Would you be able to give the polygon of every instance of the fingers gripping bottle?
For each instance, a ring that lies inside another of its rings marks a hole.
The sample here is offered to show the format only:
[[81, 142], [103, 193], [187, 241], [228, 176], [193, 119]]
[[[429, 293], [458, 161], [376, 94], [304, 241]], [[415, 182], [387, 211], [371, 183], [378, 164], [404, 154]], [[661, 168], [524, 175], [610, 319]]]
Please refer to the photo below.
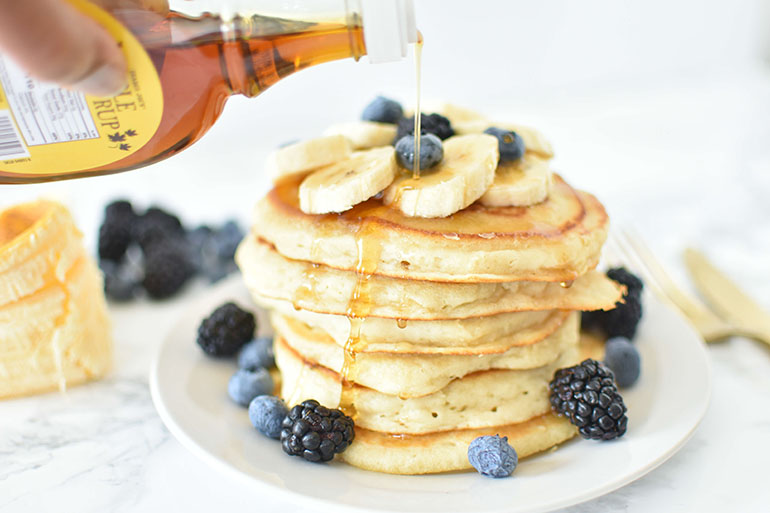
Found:
[[30, 183], [119, 172], [145, 166], [174, 155], [194, 143], [215, 123], [229, 96], [237, 94], [253, 97], [293, 72], [327, 61], [368, 55], [370, 62], [387, 62], [405, 58], [408, 44], [418, 41], [412, 0], [69, 0], [77, 9], [99, 21], [113, 36], [129, 61], [128, 87], [115, 98], [95, 98], [32, 79], [5, 56], [0, 55], [0, 183]]

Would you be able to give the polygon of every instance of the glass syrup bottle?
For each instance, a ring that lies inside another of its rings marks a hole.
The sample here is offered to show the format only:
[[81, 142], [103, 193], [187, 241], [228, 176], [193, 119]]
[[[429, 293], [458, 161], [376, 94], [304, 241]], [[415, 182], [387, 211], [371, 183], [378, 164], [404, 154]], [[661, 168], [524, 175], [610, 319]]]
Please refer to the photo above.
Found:
[[385, 62], [405, 58], [408, 44], [418, 40], [411, 0], [69, 0], [74, 6], [103, 25], [119, 43], [129, 63], [129, 86], [115, 98], [96, 98], [33, 80], [10, 60], [0, 54], [0, 183], [31, 183], [120, 172], [152, 164], [176, 154], [194, 143], [216, 122], [229, 96], [237, 94], [253, 97], [293, 72], [325, 62], [368, 54], [370, 62]]

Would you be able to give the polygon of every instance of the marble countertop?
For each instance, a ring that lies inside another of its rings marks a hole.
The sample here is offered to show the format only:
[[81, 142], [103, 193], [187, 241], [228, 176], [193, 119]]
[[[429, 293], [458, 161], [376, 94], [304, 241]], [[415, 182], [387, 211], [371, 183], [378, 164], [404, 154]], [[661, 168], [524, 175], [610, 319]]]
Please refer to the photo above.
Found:
[[[678, 281], [688, 287], [679, 252], [688, 244], [699, 247], [770, 311], [770, 146], [770, 75], [754, 72], [739, 76], [692, 80], [651, 87], [538, 99], [515, 110], [518, 117], [542, 128], [558, 148], [557, 166], [570, 181], [597, 194], [607, 206], [615, 225], [634, 225]], [[262, 511], [305, 511], [268, 494], [259, 495], [209, 468], [186, 450], [166, 431], [151, 402], [147, 372], [162, 339], [191, 301], [207, 292], [201, 284], [168, 303], [143, 302], [112, 308], [116, 342], [115, 371], [103, 381], [53, 394], [0, 402], [0, 510], [4, 513], [62, 511], [99, 512], [232, 511], [255, 504]], [[635, 482], [601, 498], [567, 509], [571, 512], [766, 511], [770, 500], [765, 460], [770, 446], [770, 350], [753, 341], [736, 338], [708, 347], [713, 367], [712, 405], [691, 440], [667, 462]], [[1, 204], [50, 194], [70, 204], [91, 246], [104, 202], [121, 194], [146, 205], [155, 200], [181, 212], [191, 223], [235, 216], [247, 221], [250, 207], [266, 185], [264, 177], [238, 163], [259, 162], [271, 145], [292, 137], [287, 128], [255, 149], [246, 135], [233, 135], [232, 126], [253, 126], [250, 115], [260, 109], [235, 99], [221, 121], [197, 147], [152, 168], [118, 176], [32, 187], [3, 187]], [[339, 112], [319, 113], [316, 132]]]

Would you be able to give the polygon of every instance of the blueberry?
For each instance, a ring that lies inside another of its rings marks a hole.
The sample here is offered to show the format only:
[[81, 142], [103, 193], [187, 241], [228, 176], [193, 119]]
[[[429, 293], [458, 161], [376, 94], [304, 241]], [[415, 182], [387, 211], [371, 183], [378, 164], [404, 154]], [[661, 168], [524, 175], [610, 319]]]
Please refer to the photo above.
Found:
[[258, 337], [245, 345], [238, 354], [237, 360], [239, 369], [253, 369], [261, 367], [268, 368], [274, 367], [275, 363], [273, 349], [273, 341], [272, 337]]
[[[443, 157], [443, 146], [441, 140], [436, 136], [432, 134], [422, 134], [420, 144], [420, 170], [426, 170], [439, 163]], [[408, 170], [412, 170], [414, 165], [415, 146], [415, 139], [413, 135], [406, 135], [397, 141], [395, 146], [397, 158], [400, 165]]]
[[238, 270], [238, 268], [234, 261], [224, 262], [217, 259], [201, 270], [201, 272], [208, 280], [211, 284], [216, 283]]
[[244, 237], [244, 232], [235, 220], [229, 220], [222, 227], [214, 232], [214, 243], [217, 256], [222, 260], [232, 261], [238, 246]]
[[630, 387], [638, 380], [641, 369], [639, 352], [629, 339], [624, 337], [615, 337], [610, 339], [606, 342], [605, 349], [605, 363], [614, 373], [616, 382], [619, 387]]
[[380, 96], [379, 96], [364, 108], [361, 118], [362, 120], [369, 121], [395, 124], [403, 117], [403, 109], [399, 102]]
[[192, 230], [188, 231], [186, 235], [192, 249], [197, 252], [203, 252], [209, 244], [213, 236], [214, 230], [210, 227], [205, 225], [201, 225]]
[[468, 459], [472, 466], [480, 473], [487, 476], [497, 478], [510, 476], [515, 469], [518, 463], [518, 457], [516, 452], [508, 443], [507, 437], [496, 436], [484, 436], [478, 437], [472, 441], [468, 449]]
[[499, 142], [499, 146], [500, 160], [510, 162], [520, 159], [525, 154], [525, 145], [523, 139], [516, 132], [493, 127], [485, 129], [484, 133], [495, 136]]
[[105, 294], [108, 299], [118, 302], [123, 302], [130, 301], [136, 297], [140, 291], [140, 283], [142, 279], [142, 272], [140, 266], [136, 265], [125, 257], [121, 262], [116, 262], [109, 260], [100, 260], [99, 265], [104, 275], [104, 286]]
[[283, 401], [276, 397], [268, 395], [261, 395], [256, 397], [250, 402], [248, 412], [250, 420], [254, 427], [263, 434], [271, 438], [279, 439], [282, 428], [282, 422], [288, 413], [288, 409]]
[[240, 369], [230, 378], [228, 385], [228, 393], [231, 399], [242, 406], [248, 406], [253, 399], [258, 396], [271, 394], [273, 390], [273, 382], [272, 378], [267, 370], [263, 368], [259, 368], [254, 370]]

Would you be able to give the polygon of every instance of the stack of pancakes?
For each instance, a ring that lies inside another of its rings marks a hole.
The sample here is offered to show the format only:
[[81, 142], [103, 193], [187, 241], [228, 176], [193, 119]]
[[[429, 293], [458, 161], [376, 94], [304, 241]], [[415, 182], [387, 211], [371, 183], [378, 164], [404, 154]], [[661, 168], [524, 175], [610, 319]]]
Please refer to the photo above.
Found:
[[237, 259], [254, 300], [270, 310], [274, 329], [276, 361], [282, 375], [282, 396], [290, 405], [312, 398], [331, 408], [342, 407], [356, 422], [356, 441], [340, 456], [355, 467], [404, 475], [468, 469], [467, 446], [475, 437], [488, 434], [506, 436], [521, 457], [541, 451], [572, 437], [577, 432], [569, 422], [550, 413], [547, 387], [556, 369], [573, 365], [586, 356], [579, 343], [579, 310], [611, 309], [623, 294], [620, 287], [595, 270], [608, 228], [606, 212], [593, 196], [573, 189], [555, 174], [548, 199], [530, 207], [486, 207], [476, 203], [446, 218], [430, 219], [406, 216], [374, 197], [341, 214], [313, 215], [303, 213], [297, 204], [301, 177], [290, 177], [278, 183], [257, 205], [252, 231], [239, 248]]

